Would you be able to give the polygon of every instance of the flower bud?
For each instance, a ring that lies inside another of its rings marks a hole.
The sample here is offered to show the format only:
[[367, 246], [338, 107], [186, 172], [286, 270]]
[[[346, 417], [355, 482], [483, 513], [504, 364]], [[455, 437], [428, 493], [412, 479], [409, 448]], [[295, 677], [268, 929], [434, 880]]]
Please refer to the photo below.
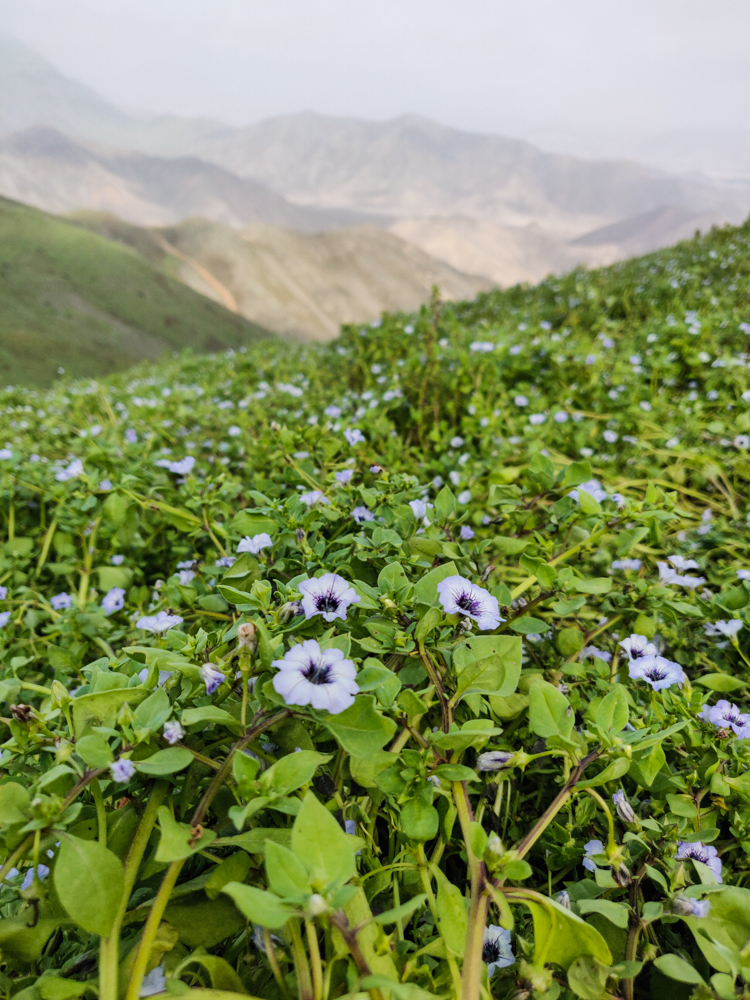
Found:
[[279, 620], [281, 624], [286, 624], [291, 618], [303, 613], [302, 605], [300, 601], [292, 601], [284, 604], [279, 611]]
[[629, 824], [634, 824], [636, 821], [636, 816], [633, 809], [625, 797], [623, 790], [619, 790], [612, 795], [612, 800], [616, 808], [617, 813], [622, 821]]
[[488, 839], [486, 846], [485, 851], [492, 855], [499, 857], [505, 853], [503, 845], [498, 835], [493, 833]]
[[65, 708], [70, 704], [71, 700], [70, 694], [63, 684], [58, 680], [53, 680], [51, 688], [51, 702], [53, 708]]
[[320, 894], [314, 893], [310, 897], [307, 908], [308, 913], [311, 917], [315, 917], [327, 912], [329, 908], [324, 898]]
[[558, 892], [555, 898], [557, 903], [571, 911], [571, 904], [570, 897], [568, 891], [563, 890]]
[[512, 753], [503, 751], [488, 751], [478, 755], [477, 762], [477, 769], [481, 771], [496, 771], [505, 768], [510, 760], [515, 756]]
[[297, 528], [296, 531], [296, 536], [298, 543], [302, 544], [306, 538], [306, 534], [303, 528]]
[[258, 643], [257, 634], [257, 630], [255, 626], [251, 621], [240, 625], [237, 633], [238, 647], [250, 650], [253, 654], [257, 648]]
[[126, 702], [122, 706], [117, 716], [117, 723], [122, 726], [132, 726], [134, 719], [134, 715], [132, 710]]

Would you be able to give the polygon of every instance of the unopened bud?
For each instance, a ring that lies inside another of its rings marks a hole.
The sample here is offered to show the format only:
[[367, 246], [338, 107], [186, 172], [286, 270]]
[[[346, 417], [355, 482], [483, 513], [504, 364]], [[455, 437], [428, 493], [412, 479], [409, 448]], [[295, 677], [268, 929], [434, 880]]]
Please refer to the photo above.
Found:
[[556, 902], [571, 911], [571, 902], [570, 897], [568, 891], [563, 890], [558, 892], [555, 898]]
[[53, 680], [51, 688], [51, 701], [53, 708], [64, 708], [70, 704], [71, 698], [69, 692], [59, 680]]
[[315, 893], [310, 896], [307, 908], [308, 913], [311, 917], [315, 917], [327, 912], [329, 908], [324, 898], [319, 894]]
[[625, 797], [624, 790], [619, 790], [612, 795], [612, 800], [616, 808], [617, 813], [622, 821], [628, 824], [634, 824], [636, 820], [635, 812]]
[[303, 613], [301, 601], [292, 601], [284, 604], [279, 611], [279, 621], [283, 624], [287, 623], [291, 618]]
[[34, 714], [33, 708], [29, 705], [23, 704], [10, 704], [10, 714], [18, 723], [26, 723], [30, 722]]
[[240, 625], [237, 632], [238, 646], [249, 650], [254, 653], [257, 648], [258, 641], [257, 636], [257, 630], [255, 626], [251, 621]]
[[304, 542], [306, 537], [306, 534], [303, 528], [297, 528], [296, 531], [296, 536], [297, 540], [300, 544]]
[[485, 850], [491, 854], [499, 857], [505, 853], [503, 845], [498, 835], [493, 833], [488, 839]]

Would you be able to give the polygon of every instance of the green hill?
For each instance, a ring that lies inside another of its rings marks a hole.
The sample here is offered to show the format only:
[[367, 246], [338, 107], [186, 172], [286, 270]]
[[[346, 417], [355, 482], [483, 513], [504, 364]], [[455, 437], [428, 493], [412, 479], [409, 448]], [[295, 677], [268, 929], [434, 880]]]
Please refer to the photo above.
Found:
[[71, 376], [97, 377], [121, 370], [141, 360], [156, 358], [165, 352], [190, 348], [198, 352], [213, 352], [245, 345], [271, 334], [156, 269], [130, 249], [47, 213], [0, 198], [0, 369], [4, 383], [46, 386], [53, 380], [61, 366]]

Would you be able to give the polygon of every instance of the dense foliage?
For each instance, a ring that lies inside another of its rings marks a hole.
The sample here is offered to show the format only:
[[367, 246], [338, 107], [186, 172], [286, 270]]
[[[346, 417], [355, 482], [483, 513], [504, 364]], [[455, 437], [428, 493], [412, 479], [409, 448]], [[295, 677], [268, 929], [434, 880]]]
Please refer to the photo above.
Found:
[[111, 1000], [163, 991], [281, 998], [576, 997], [736, 997], [750, 984], [750, 781], [747, 776], [750, 561], [746, 492], [750, 480], [749, 229], [726, 229], [641, 260], [545, 282], [348, 330], [329, 348], [266, 342], [226, 357], [177, 359], [104, 382], [64, 384], [47, 393], [8, 387], [0, 396], [6, 434], [0, 441], [0, 639], [2, 716], [0, 990], [23, 1000], [70, 1000], [90, 992]]

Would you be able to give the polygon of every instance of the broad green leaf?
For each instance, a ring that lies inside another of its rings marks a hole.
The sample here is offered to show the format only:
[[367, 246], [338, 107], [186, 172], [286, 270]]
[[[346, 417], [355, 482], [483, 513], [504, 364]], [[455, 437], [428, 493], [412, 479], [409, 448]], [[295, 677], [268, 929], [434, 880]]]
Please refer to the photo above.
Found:
[[135, 709], [133, 726], [135, 730], [147, 729], [153, 732], [159, 730], [168, 719], [171, 713], [171, 706], [169, 698], [163, 688], [158, 688]]
[[38, 961], [49, 938], [65, 921], [58, 918], [41, 918], [30, 926], [27, 913], [19, 918], [12, 918], [0, 919], [0, 946], [4, 957], [31, 963]]
[[597, 708], [595, 716], [595, 722], [601, 729], [614, 736], [626, 727], [629, 717], [629, 711], [627, 697], [624, 687], [616, 683]]
[[628, 554], [634, 546], [648, 535], [649, 529], [643, 526], [639, 526], [631, 529], [624, 530], [619, 533], [616, 554], [619, 559]]
[[578, 907], [581, 914], [594, 913], [599, 913], [618, 927], [624, 928], [628, 927], [629, 913], [628, 907], [620, 903], [605, 899], [583, 899], [578, 902]]
[[287, 795], [311, 781], [318, 767], [331, 759], [331, 755], [326, 755], [311, 751], [300, 750], [299, 752], [289, 754], [283, 757], [260, 775], [259, 784], [264, 794], [270, 793], [276, 795], [283, 796]]
[[42, 1000], [74, 1000], [82, 995], [90, 988], [88, 983], [66, 978], [54, 976], [41, 977], [37, 982], [37, 987]]
[[747, 686], [747, 682], [741, 678], [721, 673], [710, 673], [696, 678], [694, 683], [707, 688], [710, 690], [722, 693], [738, 690]]
[[718, 971], [727, 973], [732, 971], [727, 957], [715, 946], [714, 942], [731, 952], [738, 953], [743, 949], [750, 936], [750, 889], [734, 886], [726, 886], [710, 894], [710, 908], [707, 917], [683, 917], [684, 922], [688, 925], [694, 936], [696, 943], [709, 963]]
[[536, 635], [537, 634], [546, 634], [550, 627], [547, 622], [528, 615], [524, 615], [510, 621], [509, 626], [512, 630], [522, 634]]
[[534, 898], [523, 897], [522, 902], [531, 910], [534, 929], [535, 951], [534, 958], [536, 962], [553, 963], [561, 965], [566, 970], [575, 961], [582, 956], [589, 955], [606, 965], [612, 965], [612, 957], [606, 942], [600, 933], [593, 927], [554, 900], [534, 894]]
[[439, 815], [435, 807], [414, 796], [402, 806], [400, 816], [401, 826], [405, 834], [412, 839], [423, 842], [430, 840], [437, 836], [439, 824]]
[[383, 925], [394, 923], [402, 920], [409, 916], [424, 905], [427, 899], [426, 894], [421, 894], [411, 898], [411, 899], [397, 907], [378, 914], [374, 918], [376, 923]]
[[704, 979], [696, 969], [684, 959], [675, 954], [665, 954], [657, 957], [654, 961], [654, 964], [663, 974], [669, 978], [680, 982], [692, 984], [701, 984], [706, 985]]
[[611, 589], [612, 585], [612, 579], [608, 577], [602, 578], [576, 579], [573, 582], [573, 589], [579, 593], [596, 595], [608, 593]]
[[244, 916], [254, 924], [271, 929], [278, 929], [284, 926], [291, 914], [290, 910], [285, 907], [281, 899], [273, 893], [264, 891], [256, 887], [234, 882], [223, 887], [222, 891], [231, 897], [237, 907]]
[[190, 949], [213, 948], [221, 942], [237, 934], [246, 924], [245, 918], [228, 896], [220, 895], [215, 899], [210, 899], [202, 892], [193, 892], [186, 896], [172, 899], [165, 911], [163, 928], [165, 924], [174, 928], [179, 934], [180, 942]]
[[431, 871], [435, 878], [437, 886], [436, 900], [440, 932], [447, 946], [455, 955], [462, 955], [465, 945], [467, 923], [467, 912], [464, 897], [459, 887], [450, 882], [443, 872], [436, 866], [431, 866]]
[[209, 899], [215, 899], [224, 887], [231, 882], [243, 882], [251, 866], [251, 860], [245, 851], [240, 850], [234, 852], [218, 864], [211, 872], [204, 886], [204, 890]]
[[122, 863], [116, 855], [95, 840], [83, 840], [64, 834], [54, 867], [54, 884], [60, 901], [72, 920], [86, 931], [105, 937], [109, 935], [119, 907], [124, 889], [124, 872]]
[[396, 728], [395, 722], [379, 713], [375, 706], [375, 699], [370, 695], [359, 695], [353, 705], [341, 713], [331, 716], [325, 720], [325, 724], [345, 751], [354, 756], [364, 756], [380, 750], [394, 735]]
[[311, 883], [319, 892], [333, 884], [343, 884], [356, 874], [354, 847], [334, 817], [318, 800], [312, 792], [307, 792], [293, 826], [291, 850], [307, 869]]
[[443, 780], [452, 782], [457, 781], [475, 781], [480, 780], [475, 771], [465, 765], [453, 764], [442, 764], [435, 768], [434, 774]]
[[578, 500], [582, 512], [588, 516], [594, 515], [602, 513], [602, 508], [599, 502], [594, 499], [589, 493], [582, 489], [578, 489]]
[[437, 589], [438, 583], [450, 576], [457, 575], [457, 569], [454, 562], [448, 562], [431, 570], [420, 579], [415, 586], [413, 598], [415, 604], [424, 604], [431, 605], [436, 602], [438, 594]]
[[137, 771], [144, 774], [155, 776], [163, 776], [181, 771], [190, 765], [194, 757], [187, 748], [174, 746], [160, 750], [146, 759], [134, 762]]
[[529, 692], [529, 721], [531, 729], [537, 736], [548, 737], [558, 735], [568, 738], [572, 730], [575, 719], [575, 715], [567, 699], [558, 689], [548, 682], [540, 680], [532, 685]]
[[[179, 982], [180, 975], [192, 966], [197, 966], [202, 969], [208, 974], [211, 986], [215, 992], [229, 992], [243, 995], [247, 994], [246, 988], [234, 969], [225, 959], [218, 956], [207, 954], [191, 954], [173, 972], [173, 980]], [[200, 995], [206, 1000], [205, 996], [206, 990], [201, 990]], [[225, 1000], [231, 1000], [228, 996]]]
[[187, 709], [182, 712], [181, 721], [184, 726], [187, 727], [201, 723], [218, 723], [226, 725], [230, 728], [235, 729], [239, 729], [239, 721], [230, 713], [225, 710], [213, 705], [210, 705], [202, 707]]
[[376, 787], [377, 776], [383, 771], [393, 765], [394, 755], [382, 750], [363, 757], [350, 756], [349, 763], [351, 776], [357, 783], [366, 788]]
[[87, 765], [92, 768], [100, 768], [109, 766], [114, 758], [108, 743], [102, 735], [96, 734], [91, 734], [78, 739], [76, 746], [76, 752]]
[[597, 775], [584, 781], [578, 783], [577, 787], [582, 789], [585, 788], [597, 787], [610, 781], [615, 781], [627, 773], [631, 766], [631, 762], [628, 758], [623, 756], [612, 761]]
[[231, 522], [231, 528], [241, 536], [252, 536], [262, 533], [272, 535], [281, 529], [279, 524], [272, 518], [259, 512], [247, 510], [240, 510], [233, 518]]
[[159, 824], [161, 831], [161, 836], [155, 858], [159, 862], [170, 862], [186, 858], [200, 850], [205, 849], [216, 837], [216, 832], [204, 829], [200, 838], [194, 841], [194, 833], [188, 824], [176, 822], [168, 806], [161, 806], [158, 811]]
[[568, 464], [565, 468], [561, 486], [562, 489], [570, 489], [578, 486], [588, 481], [592, 478], [592, 471], [589, 461], [579, 461]]
[[310, 884], [307, 869], [291, 850], [273, 841], [268, 841], [266, 845], [266, 872], [268, 884], [271, 890], [282, 898], [295, 897], [310, 890]]
[[256, 827], [248, 831], [231, 837], [217, 838], [216, 845], [237, 846], [252, 854], [264, 854], [269, 840], [286, 845], [291, 844], [291, 829], [278, 827]]
[[147, 687], [123, 688], [100, 692], [91, 693], [74, 698], [72, 702], [72, 713], [75, 730], [77, 734], [82, 734], [88, 725], [114, 726], [117, 715], [123, 705], [137, 706], [151, 694]]
[[0, 788], [0, 827], [5, 827], [20, 823], [27, 822], [30, 803], [30, 795], [26, 788], [15, 781], [6, 781]]
[[628, 771], [629, 775], [639, 784], [646, 788], [650, 788], [657, 774], [662, 770], [666, 763], [666, 758], [662, 748], [658, 743], [639, 753], [634, 755]]
[[442, 523], [448, 520], [456, 514], [457, 508], [455, 496], [449, 486], [445, 484], [435, 498], [435, 512], [438, 522]]
[[459, 643], [454, 649], [453, 662], [458, 674], [457, 694], [461, 696], [474, 692], [491, 694], [498, 697], [507, 697], [516, 690], [521, 670], [522, 648], [522, 639], [510, 636], [499, 635], [497, 636], [477, 636]]
[[577, 959], [567, 970], [568, 985], [578, 1000], [605, 1000], [609, 996], [605, 989], [608, 976], [612, 973], [611, 968], [599, 962], [589, 954]]

